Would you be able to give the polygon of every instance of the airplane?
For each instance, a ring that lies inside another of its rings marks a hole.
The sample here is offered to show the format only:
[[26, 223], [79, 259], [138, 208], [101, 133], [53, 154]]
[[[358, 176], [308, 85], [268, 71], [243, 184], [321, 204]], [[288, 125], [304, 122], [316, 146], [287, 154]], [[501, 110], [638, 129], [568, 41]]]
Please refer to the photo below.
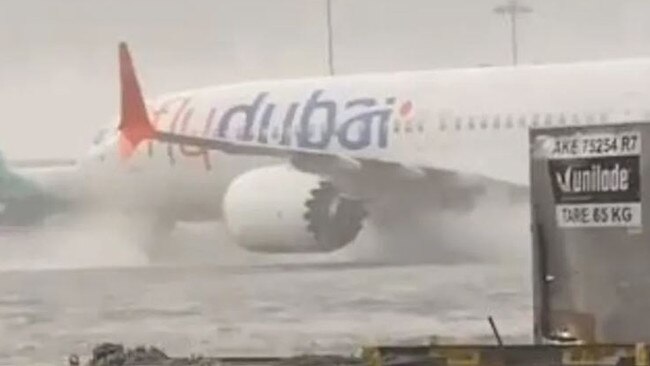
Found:
[[[444, 240], [456, 244], [459, 237], [485, 241], [487, 232], [499, 241], [511, 227], [527, 235], [527, 225], [504, 225], [528, 215], [523, 210], [513, 217], [505, 215], [510, 206], [526, 207], [528, 200], [528, 128], [610, 123], [647, 119], [650, 113], [645, 103], [649, 95], [650, 60], [626, 60], [367, 74], [285, 80], [256, 81], [209, 87], [164, 95], [151, 101], [144, 98], [126, 43], [119, 44], [121, 108], [116, 125], [102, 130], [88, 156], [79, 162], [76, 170], [84, 172], [84, 188], [75, 189], [108, 205], [129, 208], [129, 215], [154, 216], [157, 228], [169, 228], [179, 221], [223, 220], [234, 241], [248, 250], [271, 253], [317, 253], [336, 251], [351, 244], [369, 224], [389, 235], [398, 224], [413, 227], [432, 224], [433, 237], [420, 238], [435, 245]], [[484, 227], [467, 223], [490, 223]], [[490, 210], [495, 205], [504, 210]], [[434, 221], [423, 221], [425, 215]]]
[[[49, 216], [72, 209], [76, 201], [69, 194], [72, 186], [68, 180], [60, 178], [70, 177], [74, 166], [74, 161], [64, 160], [49, 160], [7, 161], [0, 154], [0, 224], [5, 230], [9, 227], [18, 228], [42, 224]], [[59, 194], [51, 194], [56, 191]]]

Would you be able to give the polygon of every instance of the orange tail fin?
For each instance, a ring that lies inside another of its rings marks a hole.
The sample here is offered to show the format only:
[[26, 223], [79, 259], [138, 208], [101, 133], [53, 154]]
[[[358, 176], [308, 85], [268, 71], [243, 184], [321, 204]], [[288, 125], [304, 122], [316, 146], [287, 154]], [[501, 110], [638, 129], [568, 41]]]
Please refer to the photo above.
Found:
[[129, 158], [133, 153], [141, 142], [145, 140], [154, 138], [156, 134], [155, 130], [149, 119], [144, 100], [127, 45], [123, 41], [119, 45], [119, 58], [121, 101], [121, 119], [118, 129], [120, 132], [120, 154], [123, 159]]

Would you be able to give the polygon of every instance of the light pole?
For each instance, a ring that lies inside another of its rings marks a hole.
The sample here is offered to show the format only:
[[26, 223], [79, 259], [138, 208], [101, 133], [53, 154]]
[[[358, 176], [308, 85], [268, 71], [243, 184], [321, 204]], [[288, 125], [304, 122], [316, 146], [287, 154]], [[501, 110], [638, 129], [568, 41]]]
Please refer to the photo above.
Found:
[[335, 71], [334, 66], [333, 43], [333, 39], [332, 18], [331, 20], [332, 14], [332, 9], [331, 0], [326, 0], [326, 15], [327, 37], [328, 64], [329, 76], [334, 75]]
[[518, 61], [517, 19], [518, 15], [532, 12], [532, 8], [524, 5], [520, 5], [517, 0], [510, 0], [505, 4], [501, 5], [494, 8], [493, 11], [498, 14], [504, 15], [508, 15], [510, 19], [511, 31], [511, 39], [512, 61], [513, 65], [517, 65]]

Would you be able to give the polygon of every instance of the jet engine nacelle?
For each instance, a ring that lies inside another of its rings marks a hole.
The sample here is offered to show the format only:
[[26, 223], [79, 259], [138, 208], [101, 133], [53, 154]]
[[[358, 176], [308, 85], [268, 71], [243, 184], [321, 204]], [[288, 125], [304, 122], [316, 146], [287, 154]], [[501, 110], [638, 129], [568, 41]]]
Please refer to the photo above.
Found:
[[366, 212], [361, 202], [354, 199], [343, 197], [334, 185], [318, 176], [301, 172], [288, 165], [279, 165], [255, 169], [241, 175], [232, 182], [225, 195], [223, 210], [226, 224], [230, 233], [240, 245], [251, 251], [285, 253], [328, 252], [344, 247], [356, 238], [362, 227]]

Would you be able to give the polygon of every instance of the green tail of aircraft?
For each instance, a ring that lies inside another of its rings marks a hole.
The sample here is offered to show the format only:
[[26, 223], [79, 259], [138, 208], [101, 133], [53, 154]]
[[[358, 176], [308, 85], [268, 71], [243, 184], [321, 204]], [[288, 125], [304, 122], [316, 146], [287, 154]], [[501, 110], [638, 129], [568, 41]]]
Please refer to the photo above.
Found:
[[0, 151], [0, 203], [4, 203], [9, 201], [20, 200], [30, 196], [42, 194], [42, 190], [37, 185], [26, 178], [10, 170], [10, 169], [2, 153]]
[[59, 200], [47, 193], [36, 183], [12, 170], [1, 152], [0, 155], [0, 226], [32, 226], [42, 224], [47, 217], [61, 208]]

